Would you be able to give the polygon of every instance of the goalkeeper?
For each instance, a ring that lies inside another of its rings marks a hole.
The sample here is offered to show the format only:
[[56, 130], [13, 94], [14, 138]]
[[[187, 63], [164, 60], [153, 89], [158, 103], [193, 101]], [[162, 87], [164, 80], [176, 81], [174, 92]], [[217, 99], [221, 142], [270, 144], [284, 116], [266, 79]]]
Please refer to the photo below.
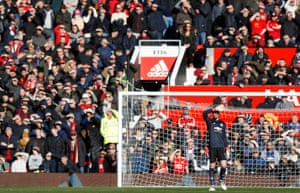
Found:
[[[226, 125], [223, 121], [219, 119], [219, 116], [220, 112], [224, 110], [224, 105], [219, 105], [212, 108], [209, 108], [203, 112], [203, 116], [205, 121], [206, 121], [208, 131], [209, 139], [209, 151], [210, 167], [209, 174], [210, 182], [210, 186], [209, 191], [215, 191], [215, 174], [216, 162], [219, 161], [221, 168], [220, 172], [219, 181], [220, 185], [223, 190], [227, 190], [227, 188], [224, 182], [224, 180], [226, 169], [226, 156], [225, 156], [227, 145], [228, 147], [228, 141], [226, 133]], [[211, 119], [209, 116], [210, 112], [211, 114], [212, 112], [213, 116]]]

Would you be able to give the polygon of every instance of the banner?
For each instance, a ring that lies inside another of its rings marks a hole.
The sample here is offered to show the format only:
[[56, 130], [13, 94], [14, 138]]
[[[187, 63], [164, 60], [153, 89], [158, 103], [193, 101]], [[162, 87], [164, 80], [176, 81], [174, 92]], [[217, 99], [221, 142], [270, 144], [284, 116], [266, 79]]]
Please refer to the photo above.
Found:
[[140, 51], [140, 56], [139, 54], [140, 60], [140, 80], [153, 80], [157, 81], [162, 80], [166, 80], [169, 75], [172, 71], [173, 65], [174, 65], [178, 55], [179, 55], [179, 47], [177, 46], [173, 46], [164, 45], [160, 46], [141, 46]]
[[[300, 109], [300, 96], [288, 96], [289, 93], [300, 92], [300, 86], [246, 86], [242, 88], [237, 86], [225, 86], [211, 85], [206, 86], [175, 86], [165, 87], [162, 89], [166, 92], [219, 92], [221, 93], [225, 91], [228, 92], [262, 92], [266, 93], [266, 97], [271, 91], [273, 93], [286, 93], [289, 101], [293, 104], [296, 109]], [[183, 104], [187, 101], [192, 102], [196, 104], [208, 105], [212, 105], [214, 100], [217, 96], [205, 96], [201, 97], [197, 96], [176, 96], [177, 102], [178, 103], [182, 102]], [[252, 108], [256, 108], [260, 103], [264, 102], [266, 98], [265, 96], [251, 96], [252, 102]], [[234, 97], [232, 96], [227, 96], [227, 102]]]
[[[286, 62], [287, 66], [290, 66], [295, 55], [297, 50], [296, 48], [264, 48], [265, 53], [268, 55], [272, 62], [272, 65], [275, 66], [278, 60], [284, 58]], [[219, 60], [225, 49], [226, 48], [213, 48], [214, 50], [214, 57], [213, 55], [214, 61], [214, 65]], [[254, 54], [257, 48], [248, 48], [249, 53]], [[230, 48], [231, 53], [232, 57], [238, 49], [236, 48]]]

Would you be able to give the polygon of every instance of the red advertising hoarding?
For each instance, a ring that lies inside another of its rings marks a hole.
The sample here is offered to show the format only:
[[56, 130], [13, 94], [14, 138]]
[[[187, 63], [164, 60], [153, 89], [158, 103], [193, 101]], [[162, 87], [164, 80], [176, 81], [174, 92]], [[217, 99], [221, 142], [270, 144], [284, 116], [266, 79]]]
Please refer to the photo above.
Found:
[[[296, 92], [300, 92], [300, 86], [246, 86], [242, 88], [237, 86], [172, 86], [170, 87], [165, 87], [162, 89], [166, 92], [188, 92], [186, 93], [195, 92], [210, 92], [219, 93], [230, 92], [234, 93], [238, 92], [242, 94], [244, 92], [251, 93], [263, 92], [267, 94], [270, 93], [279, 93], [287, 95], [289, 100], [293, 104], [295, 108], [291, 110], [262, 109], [256, 109], [257, 105], [265, 100], [265, 96], [249, 96], [252, 100], [252, 109], [227, 109], [220, 114], [222, 120], [224, 120], [228, 128], [235, 122], [238, 115], [241, 114], [246, 114], [250, 115], [252, 120], [251, 124], [256, 124], [256, 122], [260, 116], [264, 116], [276, 130], [280, 122], [286, 123], [290, 120], [293, 115], [297, 115], [300, 119], [300, 96], [296, 96], [288, 95]], [[166, 97], [165, 101], [166, 103], [170, 102], [182, 107], [189, 103], [190, 107], [190, 115], [196, 119], [196, 125], [199, 129], [202, 135], [205, 136], [206, 130], [206, 125], [203, 119], [202, 113], [207, 107], [213, 104], [213, 100], [217, 97], [210, 94], [207, 94], [207, 96], [184, 96]], [[168, 114], [170, 118], [176, 122], [182, 113], [182, 109], [171, 109], [167, 110], [163, 110], [164, 113]], [[238, 97], [236, 96], [227, 96], [227, 100], [229, 100], [233, 97]]]
[[[297, 48], [264, 48], [265, 53], [267, 54], [272, 61], [273, 66], [277, 64], [275, 63], [280, 59], [284, 58], [286, 62], [287, 65], [290, 66], [292, 62], [292, 60], [296, 53]], [[214, 64], [216, 63], [223, 53], [225, 48], [213, 48], [214, 50]], [[237, 48], [230, 48], [231, 54], [232, 55], [234, 55], [237, 50]], [[249, 48], [249, 53], [254, 54], [256, 50], [256, 48]]]
[[172, 70], [177, 58], [179, 54], [180, 48], [179, 46], [171, 46], [164, 44], [160, 46], [141, 46], [139, 55], [140, 73], [140, 80], [153, 81], [161, 81], [166, 80]]
[[157, 57], [142, 57], [141, 60], [140, 76], [140, 80], [166, 80], [175, 62], [176, 58], [177, 57], [165, 57], [161, 58]]
[[[269, 92], [275, 93], [285, 93], [288, 97], [289, 93], [300, 92], [300, 87], [298, 86], [246, 86], [242, 88], [243, 87], [233, 86], [222, 86], [212, 85], [208, 85], [206, 86], [176, 86], [164, 87], [164, 91], [167, 92], [208, 92], [221, 92], [219, 93], [226, 92], [254, 92], [252, 93], [258, 92], [262, 92], [266, 93], [266, 97]], [[178, 96], [175, 98], [179, 101], [188, 101], [199, 104], [200, 103], [204, 105], [209, 105], [213, 104], [213, 100], [217, 97], [215, 96], [211, 96], [207, 95], [208, 96]], [[252, 102], [252, 108], [256, 108], [258, 104], [263, 102], [265, 100], [265, 96], [251, 96]], [[290, 102], [294, 105], [295, 108], [300, 109], [300, 96], [289, 96], [288, 98]], [[227, 100], [229, 100], [233, 97], [228, 95]]]

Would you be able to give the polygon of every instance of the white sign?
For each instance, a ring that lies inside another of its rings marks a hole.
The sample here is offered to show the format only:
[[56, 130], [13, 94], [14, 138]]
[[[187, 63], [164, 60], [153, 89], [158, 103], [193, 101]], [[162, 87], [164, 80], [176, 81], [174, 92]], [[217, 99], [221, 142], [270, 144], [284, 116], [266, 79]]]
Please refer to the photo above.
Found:
[[179, 49], [178, 46], [169, 46], [165, 45], [167, 46], [141, 46], [140, 49], [140, 57], [167, 57], [177, 57], [179, 53]]

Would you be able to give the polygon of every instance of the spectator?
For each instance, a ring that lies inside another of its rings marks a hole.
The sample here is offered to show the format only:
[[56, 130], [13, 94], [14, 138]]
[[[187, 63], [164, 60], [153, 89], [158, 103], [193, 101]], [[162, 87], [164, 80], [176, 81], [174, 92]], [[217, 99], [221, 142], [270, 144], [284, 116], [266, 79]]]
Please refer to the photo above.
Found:
[[148, 117], [148, 122], [152, 124], [153, 124], [153, 126], [157, 129], [161, 129], [162, 127], [163, 120], [164, 122], [167, 118], [167, 117], [164, 113], [157, 109], [153, 109], [152, 112], [153, 113], [149, 116]]
[[242, 45], [241, 47], [235, 54], [237, 57], [237, 67], [240, 69], [243, 65], [244, 67], [244, 63], [247, 62], [252, 61], [252, 57], [253, 57], [251, 53], [249, 52], [248, 47], [247, 45]]
[[132, 173], [138, 174], [147, 173], [149, 172], [149, 159], [146, 152], [145, 151], [141, 145], [138, 145], [136, 149], [133, 153], [131, 160], [132, 160], [131, 169], [132, 167]]
[[166, 28], [167, 27], [164, 21], [163, 17], [163, 13], [159, 10], [158, 9], [159, 5], [155, 2], [153, 2], [151, 6], [151, 10], [147, 15], [147, 28], [151, 39], [162, 39], [163, 37], [163, 32]]
[[[24, 131], [22, 133], [21, 137], [18, 142], [17, 151], [19, 151], [24, 152], [28, 143], [30, 139], [29, 129], [24, 129]], [[29, 122], [29, 120], [24, 120], [27, 121]]]
[[193, 18], [193, 25], [195, 28], [197, 33], [196, 38], [196, 45], [200, 44], [204, 44], [206, 39], [207, 34], [210, 34], [212, 25], [211, 18], [211, 8], [209, 3], [205, 0], [204, 1], [200, 1], [200, 2], [199, 6], [195, 7], [195, 14]]
[[[230, 148], [229, 152], [230, 152], [228, 156], [229, 165], [231, 165], [236, 161], [234, 160], [239, 160], [243, 159], [242, 157], [241, 150], [243, 149], [242, 142], [242, 138], [245, 138], [246, 134], [245, 135], [241, 135], [240, 133], [233, 129], [230, 129], [228, 138], [230, 146]], [[248, 145], [247, 143], [246, 145]]]
[[274, 146], [276, 150], [281, 154], [279, 155], [283, 155], [288, 154], [289, 151], [287, 145], [285, 143], [285, 139], [283, 137], [279, 137], [275, 139], [274, 142]]
[[[162, 141], [161, 139], [158, 141], [154, 134], [154, 130], [151, 136], [151, 134], [147, 134], [147, 135], [144, 140], [145, 141], [143, 145], [142, 145], [144, 149], [148, 156], [148, 158], [153, 158], [153, 157], [155, 153], [155, 152], [158, 148], [157, 146], [162, 144], [158, 144]], [[167, 145], [169, 145], [168, 142]], [[153, 139], [155, 140], [152, 140]]]
[[[97, 22], [96, 19], [98, 15], [96, 10], [93, 6], [89, 6], [83, 13], [82, 16], [84, 23], [84, 27], [82, 31], [84, 35], [86, 43], [90, 43], [91, 37], [92, 37], [92, 33], [95, 31]], [[112, 17], [113, 19], [113, 16]]]
[[201, 173], [207, 173], [209, 170], [209, 157], [207, 153], [205, 148], [201, 147], [200, 148], [198, 151], [199, 152], [195, 152], [195, 156], [196, 162], [194, 164], [194, 168], [193, 168], [196, 173], [200, 172]]
[[291, 71], [289, 72], [289, 76], [292, 84], [295, 85], [299, 85], [299, 79], [298, 75], [299, 73], [299, 69], [298, 65], [300, 65], [300, 60], [297, 61], [295, 65], [291, 67]]
[[195, 15], [194, 9], [191, 6], [189, 1], [184, 1], [180, 4], [179, 11], [176, 15], [175, 19], [175, 23], [179, 33], [181, 31], [183, 30], [183, 26], [187, 23], [192, 23], [194, 15]]
[[[260, 151], [261, 147], [258, 143], [259, 141], [258, 142], [254, 140], [253, 141], [250, 137], [252, 136], [248, 133], [244, 133], [243, 137], [242, 135], [242, 140], [240, 144], [240, 149], [241, 159], [243, 159], [245, 160], [251, 157], [251, 153], [253, 149], [259, 149]], [[267, 136], [268, 137], [267, 135], [263, 140], [267, 140]]]
[[213, 104], [214, 105], [216, 105], [223, 104], [225, 108], [226, 107], [228, 106], [228, 100], [227, 96], [218, 96], [214, 99]]
[[240, 87], [244, 87], [246, 85], [253, 85], [257, 82], [258, 74], [255, 67], [250, 64], [250, 62], [246, 61], [243, 66], [241, 70], [242, 72], [241, 71], [243, 78], [243, 79], [239, 84]]
[[278, 165], [275, 169], [277, 176], [277, 177], [280, 181], [280, 186], [284, 187], [288, 185], [287, 184], [289, 180], [290, 175], [294, 173], [297, 173], [296, 165], [290, 160], [289, 161], [288, 156], [289, 155], [286, 154], [282, 155]]
[[86, 145], [80, 135], [77, 134], [77, 131], [75, 131], [71, 130], [70, 135], [70, 139], [68, 142], [68, 149], [67, 147], [68, 153], [68, 158], [75, 164], [76, 164], [79, 169], [81, 173], [84, 173], [84, 164], [87, 152], [86, 147]]
[[224, 30], [226, 30], [226, 31], [231, 28], [235, 29], [235, 32], [238, 28], [238, 25], [236, 19], [236, 14], [234, 8], [235, 7], [231, 4], [230, 4], [226, 6], [226, 9], [224, 13], [223, 12], [224, 22]]
[[219, 63], [215, 69], [215, 74], [213, 75], [213, 79], [214, 85], [225, 85], [227, 81], [228, 74], [227, 73], [227, 63], [224, 61], [223, 60], [220, 64]]
[[281, 156], [280, 153], [276, 150], [275, 150], [274, 146], [270, 140], [268, 143], [267, 141], [266, 147], [261, 153], [261, 157], [265, 160], [273, 160], [276, 167], [279, 163], [280, 159]]
[[264, 4], [265, 6], [265, 10], [267, 14], [271, 14], [273, 12], [275, 5], [275, 1], [273, 0], [266, 0]]
[[215, 45], [215, 39], [213, 35], [207, 35], [205, 45], [206, 48], [213, 48]]
[[[237, 25], [238, 25], [237, 31], [241, 29], [243, 27], [248, 28], [246, 29], [250, 29], [250, 12], [249, 7], [245, 7], [243, 8], [239, 11], [240, 12], [236, 14]], [[238, 11], [237, 9], [236, 11]]]
[[282, 27], [280, 23], [279, 24], [279, 20], [275, 12], [272, 12], [271, 17], [271, 18], [267, 20], [267, 27], [268, 37], [273, 39], [275, 44], [279, 42], [281, 37], [281, 27]]
[[[60, 159], [66, 152], [66, 148], [64, 139], [58, 134], [58, 129], [54, 124], [51, 128], [51, 136], [47, 137], [45, 147], [46, 156], [47, 154], [51, 155], [51, 159], [52, 159], [57, 163]], [[59, 124], [59, 122], [56, 122], [56, 124]]]
[[[95, 33], [92, 33], [91, 39], [90, 43], [95, 47], [99, 47], [100, 45], [100, 43], [102, 39], [104, 36], [104, 32], [103, 28], [99, 27], [98, 27], [95, 29]], [[99, 57], [99, 60], [97, 62], [97, 67], [102, 67], [102, 65], [99, 66], [99, 62], [101, 65], [101, 61]], [[97, 54], [99, 55], [98, 52]]]
[[51, 6], [50, 3], [51, 2], [45, 1], [44, 3], [44, 7], [40, 10], [43, 15], [44, 15], [43, 22], [44, 25], [42, 27], [44, 28], [44, 32], [50, 36], [52, 40], [53, 39], [54, 39], [53, 29], [55, 21], [55, 18], [54, 11]]
[[119, 143], [118, 142], [118, 113], [117, 111], [110, 108], [110, 110], [109, 108], [102, 119], [101, 118], [100, 132], [104, 139], [104, 145], [106, 146], [112, 143], [115, 144]]
[[96, 167], [95, 170], [96, 171], [98, 172], [96, 173], [108, 173], [110, 170], [110, 163], [108, 159], [107, 158], [107, 152], [103, 149], [102, 148], [99, 152], [99, 156], [97, 160], [98, 161], [96, 164], [96, 162], [91, 166]]
[[[70, 25], [69, 30], [68, 32], [67, 29], [64, 24], [59, 24], [58, 26], [57, 24], [53, 30], [55, 36], [55, 40], [54, 41], [56, 46], [60, 45], [62, 46], [67, 45], [69, 44], [70, 38], [68, 33], [70, 30], [71, 26]], [[61, 45], [62, 43], [64, 45]], [[71, 23], [69, 24], [71, 25]]]
[[258, 149], [254, 149], [252, 152], [252, 156], [249, 158], [245, 160], [245, 164], [244, 165], [245, 169], [245, 173], [248, 174], [256, 174], [263, 173], [265, 172], [266, 160], [260, 157], [260, 154]]
[[288, 154], [288, 160], [292, 160], [290, 161], [294, 163], [293, 164], [297, 165], [295, 166], [299, 168], [300, 164], [300, 153], [296, 146], [292, 146], [290, 149], [289, 153]]
[[131, 57], [133, 53], [134, 49], [137, 44], [137, 41], [136, 36], [133, 35], [133, 32], [131, 28], [127, 28], [125, 36], [123, 38], [123, 47], [126, 57], [127, 55], [127, 59], [128, 61]]
[[133, 32], [133, 35], [138, 39], [140, 38], [141, 34], [142, 31], [147, 29], [147, 19], [145, 13], [142, 8], [143, 7], [138, 5], [130, 12], [129, 21], [129, 25], [131, 28]]
[[265, 44], [265, 40], [266, 26], [266, 22], [265, 15], [259, 12], [257, 12], [253, 14], [250, 19], [251, 31], [251, 37], [255, 36], [253, 35], [258, 35], [259, 37], [259, 45], [264, 46]]
[[28, 153], [22, 152], [16, 152], [14, 156], [17, 158], [12, 162], [11, 167], [11, 172], [14, 173], [27, 173], [27, 165], [28, 157], [29, 157]]
[[228, 102], [228, 106], [233, 108], [250, 109], [252, 106], [252, 99], [246, 96], [241, 96], [239, 97], [234, 97]]
[[112, 53], [115, 49], [115, 46], [109, 42], [107, 38], [102, 38], [100, 45], [101, 46], [97, 48], [97, 52], [100, 54], [102, 62], [104, 66], [105, 67], [109, 66], [109, 59], [112, 54]]
[[26, 128], [26, 127], [23, 123], [23, 121], [20, 116], [21, 115], [15, 115], [12, 120], [12, 122], [8, 123], [8, 127], [9, 125], [13, 130], [13, 134], [16, 138], [18, 141], [21, 137], [23, 132]]
[[292, 115], [290, 119], [291, 120], [288, 120], [287, 126], [288, 128], [293, 130], [297, 133], [299, 133], [300, 131], [300, 123], [299, 119], [297, 115]]
[[280, 69], [279, 70], [275, 72], [274, 77], [274, 84], [279, 85], [289, 85], [290, 83], [289, 77], [286, 75], [288, 75], [287, 72], [283, 71], [285, 70]]
[[169, 174], [169, 171], [166, 157], [160, 157], [157, 164], [153, 167], [153, 173], [160, 174]]
[[239, 70], [238, 66], [233, 66], [232, 69], [231, 73], [229, 73], [227, 80], [227, 85], [238, 85], [242, 80], [242, 76], [239, 72]]
[[13, 155], [14, 156], [16, 151], [18, 140], [13, 134], [12, 128], [10, 127], [6, 127], [5, 132], [6, 133], [1, 134], [0, 139], [0, 146], [1, 154], [6, 158], [4, 159], [11, 164], [14, 159]]
[[193, 67], [194, 65], [194, 53], [196, 48], [197, 42], [196, 38], [197, 40], [196, 32], [197, 30], [193, 27], [191, 23], [185, 23], [179, 32], [180, 38], [183, 45], [186, 49], [185, 52], [184, 61], [185, 65], [189, 67]]
[[287, 0], [287, 3], [286, 1], [284, 6], [286, 13], [290, 12], [292, 14], [292, 18], [295, 18], [295, 12], [297, 9], [297, 4], [296, 0]]
[[62, 156], [59, 161], [57, 167], [58, 167], [57, 171], [60, 173], [67, 173], [71, 174], [75, 173], [79, 173], [80, 171], [76, 164], [72, 161], [66, 156]]
[[3, 155], [0, 155], [0, 173], [5, 173], [9, 172], [9, 169], [10, 165], [5, 159]]
[[217, 26], [219, 27], [223, 25], [223, 20], [222, 15], [224, 12], [226, 8], [226, 6], [224, 2], [224, 0], [219, 0], [213, 5], [211, 15], [212, 26], [214, 27], [212, 29], [216, 28]]
[[13, 40], [9, 42], [10, 50], [11, 50], [11, 54], [15, 54], [13, 55], [17, 56], [19, 55], [24, 44], [23, 39], [21, 36], [17, 35], [15, 35]]
[[203, 67], [196, 69], [194, 73], [197, 77], [197, 79], [195, 83], [195, 85], [211, 85], [215, 84], [213, 82], [213, 76], [209, 74], [208, 69], [206, 66], [203, 66]]
[[65, 30], [68, 32], [70, 32], [72, 22], [71, 18], [71, 13], [67, 10], [65, 5], [62, 5], [59, 11], [56, 15], [55, 18], [55, 22], [56, 26], [59, 25], [63, 25]]
[[285, 47], [294, 47], [295, 45], [293, 42], [293, 41], [289, 35], [285, 34], [284, 34], [280, 40], [279, 45], [279, 46], [284, 48]]
[[115, 13], [114, 11], [111, 15], [111, 20], [110, 20], [112, 27], [112, 32], [119, 31], [120, 31], [122, 35], [125, 30], [127, 25], [127, 20], [128, 16], [125, 12], [124, 8], [122, 8], [121, 4], [117, 4], [115, 7]]
[[[108, 37], [111, 29], [110, 18], [110, 14], [107, 13], [106, 9], [102, 6], [101, 6], [98, 11], [98, 17], [96, 19], [96, 28], [97, 26], [96, 30], [98, 28], [102, 28], [103, 30], [103, 35], [104, 37]], [[95, 43], [97, 43], [96, 41]]]
[[253, 55], [252, 62], [257, 62], [257, 64], [255, 63], [256, 64], [256, 68], [258, 72], [262, 72], [263, 70], [262, 64], [263, 65], [268, 62], [270, 58], [269, 57], [267, 53], [265, 51], [264, 47], [258, 47]]
[[259, 109], [274, 109], [276, 105], [277, 101], [274, 97], [275, 96], [267, 96], [264, 101], [258, 104], [256, 108]]
[[36, 29], [35, 33], [32, 35], [32, 39], [33, 43], [39, 47], [40, 49], [40, 47], [44, 46], [45, 42], [46, 43], [48, 36], [45, 35], [43, 31], [45, 29], [41, 26], [37, 26]]
[[174, 174], [181, 174], [179, 175], [189, 174], [188, 160], [182, 155], [182, 150], [178, 149], [176, 149], [172, 154], [170, 157], [170, 160], [172, 164], [172, 170]]
[[28, 168], [29, 172], [38, 173], [39, 173], [40, 166], [42, 165], [43, 158], [40, 152], [40, 150], [38, 146], [34, 146], [32, 149], [32, 153], [33, 154], [29, 155], [28, 164]]
[[79, 0], [63, 0], [63, 4], [65, 5], [68, 12], [72, 14], [75, 14], [76, 10], [75, 12], [77, 6], [79, 2]]
[[[31, 152], [32, 154], [33, 147], [37, 147], [39, 148], [39, 152], [40, 152], [42, 156], [45, 156], [45, 144], [46, 142], [45, 137], [46, 137], [42, 130], [38, 128], [34, 130], [34, 135], [32, 136], [27, 144], [26, 149], [25, 151], [30, 154]], [[51, 133], [46, 133], [49, 134]]]
[[292, 46], [295, 43], [296, 39], [298, 36], [298, 27], [294, 20], [293, 19], [293, 13], [291, 12], [286, 12], [286, 16], [285, 18], [282, 22], [282, 29], [281, 33], [282, 37], [286, 35], [290, 38]]
[[292, 103], [288, 101], [288, 96], [282, 96], [280, 101], [277, 102], [275, 108], [276, 109], [286, 109], [290, 110], [294, 109], [294, 107]]
[[[76, 25], [80, 33], [81, 32], [82, 32], [84, 28], [84, 20], [81, 16], [80, 14], [80, 10], [78, 9], [76, 9], [75, 11], [74, 9], [74, 14], [71, 20], [71, 22], [72, 26]], [[73, 12], [69, 12], [72, 13], [73, 13]]]
[[[224, 51], [219, 59], [218, 58], [217, 64], [222, 64], [221, 67], [225, 69], [222, 70], [225, 70], [226, 74], [230, 73], [231, 72], [233, 67], [236, 63], [236, 62], [235, 58], [231, 55], [231, 50], [229, 48], [225, 48]], [[223, 62], [226, 62], [227, 66], [226, 69], [223, 67]]]
[[179, 118], [177, 122], [178, 123], [178, 127], [181, 129], [187, 128], [191, 129], [196, 125], [195, 118], [192, 116], [191, 116], [188, 108], [184, 108], [182, 113], [182, 117]]

